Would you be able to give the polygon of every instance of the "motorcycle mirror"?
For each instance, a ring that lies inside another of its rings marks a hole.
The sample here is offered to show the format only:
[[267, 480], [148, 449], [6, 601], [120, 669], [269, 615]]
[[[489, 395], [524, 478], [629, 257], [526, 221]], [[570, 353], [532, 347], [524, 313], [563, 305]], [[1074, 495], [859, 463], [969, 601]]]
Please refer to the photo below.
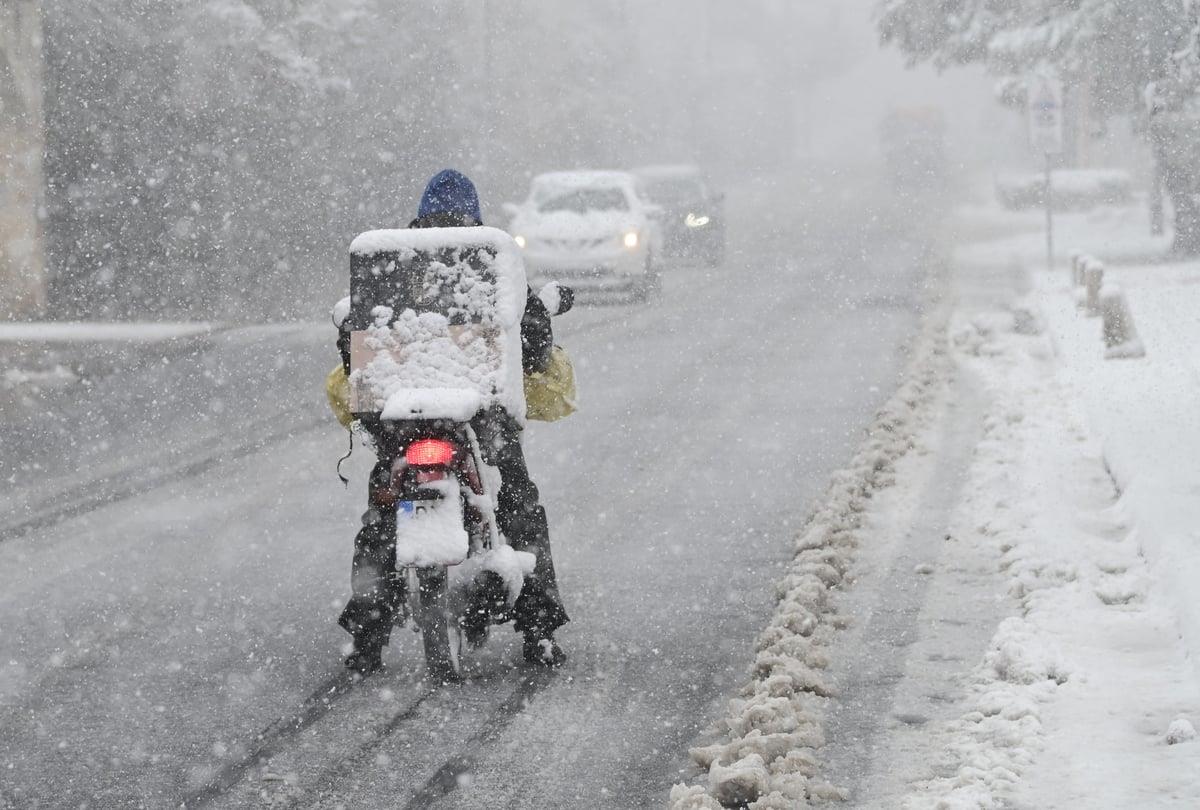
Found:
[[555, 282], [550, 282], [541, 289], [538, 296], [551, 316], [557, 316], [565, 313], [573, 307], [574, 299], [574, 292], [572, 288]]
[[340, 329], [350, 313], [351, 305], [351, 298], [347, 296], [338, 301], [334, 306], [331, 312], [331, 318], [336, 328]]

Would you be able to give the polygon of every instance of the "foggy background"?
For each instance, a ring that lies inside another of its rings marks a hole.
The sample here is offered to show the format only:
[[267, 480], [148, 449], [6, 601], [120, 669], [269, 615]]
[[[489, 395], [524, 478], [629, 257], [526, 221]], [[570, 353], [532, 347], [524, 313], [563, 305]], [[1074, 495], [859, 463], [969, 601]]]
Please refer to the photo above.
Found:
[[1020, 120], [993, 102], [989, 81], [967, 70], [940, 77], [929, 70], [906, 71], [898, 53], [879, 49], [870, 0], [638, 3], [622, 0], [567, 4], [550, 0], [413, 2], [409, 0], [94, 0], [52, 0], [43, 8], [45, 39], [48, 300], [50, 317], [278, 319], [321, 316], [345, 288], [345, 245], [361, 229], [407, 224], [425, 180], [441, 167], [459, 167], [478, 183], [488, 221], [503, 225], [500, 202], [523, 198], [530, 174], [551, 169], [698, 162], [722, 189], [794, 184], [796, 196], [810, 194], [796, 169], [877, 162], [880, 120], [893, 107], [935, 106], [946, 112], [951, 160], [978, 164], [1020, 141]]
[[[778, 789], [802, 804], [847, 789], [846, 806], [897, 806], [912, 778], [944, 773], [961, 796], [1006, 789], [1044, 746], [1021, 807], [1049, 807], [1103, 769], [1071, 806], [1120, 810], [1200, 795], [1193, 749], [1167, 745], [1186, 705], [1200, 718], [1200, 689], [1181, 689], [1200, 653], [1197, 436], [1200, 212], [1200, 2], [1171, 0], [0, 0], [0, 516], [0, 806], [259, 806], [613, 808], [660, 806], [672, 792]], [[373, 467], [401, 448], [341, 429], [329, 410], [348, 382], [329, 311], [349, 290], [348, 245], [361, 231], [409, 224], [430, 175], [454, 167], [478, 184], [486, 224], [511, 227], [504, 203], [524, 199], [534, 174], [563, 169], [631, 169], [652, 164], [698, 164], [715, 193], [622, 194], [629, 219], [604, 206], [535, 205], [511, 216], [528, 271], [557, 271], [583, 294], [552, 330], [577, 374], [579, 414], [523, 432], [520, 444], [553, 536], [555, 568], [572, 621], [555, 640], [569, 658], [562, 676], [529, 678], [525, 637], [505, 631], [459, 660], [468, 678], [454, 689], [427, 688], [423, 638], [396, 628], [383, 673], [351, 690], [361, 658], [339, 624], [357, 532], [383, 505]], [[1054, 144], [1035, 155], [1028, 128], [1053, 123]], [[1013, 710], [994, 715], [996, 689], [1010, 686]], [[945, 771], [948, 752], [976, 758]]]

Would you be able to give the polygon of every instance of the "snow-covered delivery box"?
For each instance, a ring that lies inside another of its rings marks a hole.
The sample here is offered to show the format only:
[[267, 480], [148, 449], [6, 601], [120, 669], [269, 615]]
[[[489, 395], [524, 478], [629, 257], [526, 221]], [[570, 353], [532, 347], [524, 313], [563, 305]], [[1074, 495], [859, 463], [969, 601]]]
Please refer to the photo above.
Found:
[[498, 405], [521, 420], [525, 412], [521, 359], [520, 326], [527, 290], [520, 250], [509, 235], [493, 227], [376, 230], [360, 234], [351, 244], [351, 307], [346, 323], [351, 332], [351, 409], [358, 418], [468, 420], [481, 410]]

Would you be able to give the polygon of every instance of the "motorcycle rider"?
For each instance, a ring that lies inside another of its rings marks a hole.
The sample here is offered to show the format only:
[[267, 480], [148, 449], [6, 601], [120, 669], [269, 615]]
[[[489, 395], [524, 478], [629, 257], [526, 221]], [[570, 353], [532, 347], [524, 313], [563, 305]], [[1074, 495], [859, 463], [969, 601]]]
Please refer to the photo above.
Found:
[[[521, 446], [522, 427], [512, 415], [505, 413], [475, 426], [485, 461], [499, 468], [502, 483], [497, 499], [497, 524], [514, 550], [534, 552], [537, 562], [511, 612], [516, 630], [524, 634], [523, 655], [527, 662], [558, 667], [567, 658], [552, 636], [568, 619], [558, 591], [550, 547], [548, 525], [536, 485], [531, 481]], [[388, 484], [391, 460], [379, 460], [370, 476], [368, 508], [356, 538], [352, 570], [352, 595], [338, 621], [353, 637], [353, 650], [344, 663], [351, 670], [367, 675], [382, 667], [381, 650], [388, 642], [393, 623], [406, 598], [405, 572], [395, 570], [395, 518], [375, 508], [374, 489]], [[470, 179], [449, 168], [438, 173], [428, 183], [410, 228], [462, 227], [483, 225], [477, 193]], [[525, 374], [543, 372], [548, 366], [553, 343], [550, 314], [541, 300], [530, 288], [521, 324], [522, 363]], [[345, 369], [349, 368], [349, 333], [339, 325], [339, 345]]]

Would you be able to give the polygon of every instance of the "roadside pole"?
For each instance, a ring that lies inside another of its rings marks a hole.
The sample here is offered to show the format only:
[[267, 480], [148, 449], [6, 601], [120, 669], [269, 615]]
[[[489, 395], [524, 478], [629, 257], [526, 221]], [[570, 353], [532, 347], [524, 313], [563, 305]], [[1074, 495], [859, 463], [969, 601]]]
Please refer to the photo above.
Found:
[[1164, 191], [1161, 161], [1156, 154], [1154, 161], [1154, 166], [1150, 196], [1151, 235], [1160, 236], [1165, 232], [1165, 225], [1163, 195]]
[[1042, 75], [1030, 76], [1028, 84], [1028, 116], [1031, 146], [1044, 157], [1045, 165], [1044, 197], [1046, 217], [1047, 269], [1052, 272], [1054, 266], [1053, 211], [1053, 158], [1063, 153], [1064, 144], [1063, 85], [1058, 79]]
[[0, 0], [0, 320], [35, 317], [45, 308], [47, 283], [42, 220], [45, 202], [43, 156], [45, 151], [43, 89], [41, 0]]
[[1051, 273], [1054, 269], [1053, 208], [1053, 192], [1052, 157], [1050, 153], [1045, 154], [1045, 198], [1047, 257], [1047, 270]]

